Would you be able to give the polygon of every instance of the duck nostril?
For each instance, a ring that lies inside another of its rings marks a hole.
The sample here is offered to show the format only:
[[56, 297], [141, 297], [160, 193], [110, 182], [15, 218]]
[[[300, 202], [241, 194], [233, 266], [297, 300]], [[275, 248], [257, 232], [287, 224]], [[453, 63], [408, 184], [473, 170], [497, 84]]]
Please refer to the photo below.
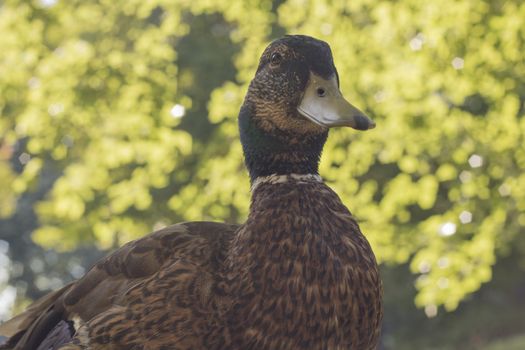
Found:
[[326, 92], [324, 88], [320, 87], [316, 90], [318, 96], [320, 97], [324, 97], [326, 94]]

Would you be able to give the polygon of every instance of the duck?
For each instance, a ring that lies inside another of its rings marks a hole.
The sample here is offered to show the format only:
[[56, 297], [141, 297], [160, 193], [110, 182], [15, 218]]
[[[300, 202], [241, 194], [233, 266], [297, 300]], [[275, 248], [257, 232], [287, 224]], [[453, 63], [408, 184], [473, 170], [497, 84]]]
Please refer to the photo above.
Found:
[[126, 244], [98, 262], [81, 278], [37, 300], [23, 312], [0, 326], [0, 333], [6, 340], [1, 348], [21, 350], [194, 349], [333, 349], [373, 350], [378, 346], [382, 317], [382, 286], [377, 261], [355, 218], [337, 195], [320, 177], [318, 168], [324, 144], [332, 127], [348, 127], [358, 130], [373, 129], [376, 123], [343, 97], [331, 50], [326, 42], [305, 35], [288, 35], [271, 42], [263, 52], [239, 113], [238, 122], [245, 163], [251, 182], [251, 201], [247, 220], [241, 225], [212, 222], [185, 222], [169, 226]]

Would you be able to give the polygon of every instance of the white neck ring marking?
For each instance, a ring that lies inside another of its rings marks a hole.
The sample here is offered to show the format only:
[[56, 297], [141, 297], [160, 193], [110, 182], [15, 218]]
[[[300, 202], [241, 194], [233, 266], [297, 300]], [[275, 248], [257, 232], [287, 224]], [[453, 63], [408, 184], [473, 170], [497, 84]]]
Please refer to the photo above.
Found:
[[312, 183], [313, 182], [322, 183], [323, 181], [321, 177], [317, 174], [295, 174], [288, 174], [280, 175], [274, 174], [267, 176], [257, 177], [253, 183], [251, 187], [251, 191], [254, 192], [259, 185], [263, 184], [277, 184], [289, 182], [293, 181], [298, 184]]

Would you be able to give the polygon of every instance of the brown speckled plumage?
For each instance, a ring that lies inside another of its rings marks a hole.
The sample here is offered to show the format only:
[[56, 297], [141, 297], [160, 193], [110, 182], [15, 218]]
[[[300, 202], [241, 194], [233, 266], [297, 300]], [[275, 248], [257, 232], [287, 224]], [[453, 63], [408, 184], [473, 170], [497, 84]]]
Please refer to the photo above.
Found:
[[[193, 222], [174, 225], [127, 244], [95, 265], [84, 277], [34, 303], [27, 311], [0, 326], [0, 334], [11, 337], [3, 349], [71, 350], [208, 349], [327, 349], [371, 350], [376, 348], [382, 319], [381, 284], [374, 254], [354, 218], [338, 197], [317, 175], [318, 162], [328, 129], [303, 119], [294, 109], [300, 100], [310, 71], [329, 77], [337, 74], [328, 45], [310, 37], [290, 36], [274, 42], [266, 49], [239, 116], [239, 123], [246, 161], [253, 184], [250, 212], [247, 221], [240, 226], [208, 222]], [[274, 52], [279, 52], [283, 60], [272, 60]]]
[[247, 222], [237, 231], [228, 257], [226, 278], [236, 298], [236, 306], [231, 310], [232, 338], [235, 349], [374, 349], [377, 342], [381, 318], [381, 290], [376, 261], [368, 243], [361, 233], [355, 220], [334, 192], [324, 184], [313, 181], [300, 183], [291, 179], [285, 183], [259, 185], [253, 192], [251, 211]]

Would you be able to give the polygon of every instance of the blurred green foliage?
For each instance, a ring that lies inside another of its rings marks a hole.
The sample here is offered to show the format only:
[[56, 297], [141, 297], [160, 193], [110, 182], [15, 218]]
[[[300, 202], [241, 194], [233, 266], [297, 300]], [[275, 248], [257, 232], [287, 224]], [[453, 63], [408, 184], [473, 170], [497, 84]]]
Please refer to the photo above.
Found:
[[[379, 125], [373, 132], [360, 133], [349, 130], [332, 131], [321, 162], [321, 174], [338, 193], [360, 222], [380, 261], [387, 264], [410, 263], [418, 291], [415, 301], [431, 317], [441, 305], [450, 310], [492, 277], [492, 266], [514, 246], [525, 248], [520, 234], [525, 226], [525, 62], [522, 55], [525, 50], [525, 4], [520, 1], [416, 1], [304, 1], [166, 1], [26, 1], [4, 0], [0, 5], [0, 161], [0, 215], [7, 216], [14, 210], [15, 197], [34, 189], [44, 166], [61, 174], [37, 209], [41, 225], [32, 236], [42, 246], [66, 250], [91, 241], [106, 249], [138, 237], [159, 226], [183, 220], [210, 220], [242, 222], [249, 207], [249, 187], [238, 139], [236, 117], [248, 84], [253, 76], [260, 53], [271, 39], [286, 32], [312, 35], [330, 43], [341, 80], [341, 89], [348, 99], [369, 113]], [[213, 39], [199, 41], [203, 34]]]

